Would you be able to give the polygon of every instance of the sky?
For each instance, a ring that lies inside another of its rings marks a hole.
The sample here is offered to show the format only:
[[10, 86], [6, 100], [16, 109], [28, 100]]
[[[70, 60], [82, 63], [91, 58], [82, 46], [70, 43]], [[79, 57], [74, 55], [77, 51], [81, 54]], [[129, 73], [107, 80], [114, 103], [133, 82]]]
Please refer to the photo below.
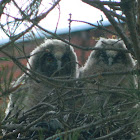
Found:
[[[85, 3], [84, 3], [80, 0], [61, 0], [60, 5], [60, 13], [61, 11], [60, 15], [59, 28], [63, 28], [68, 27], [68, 23], [69, 15], [70, 13], [72, 16], [71, 18], [74, 20], [80, 20], [89, 22], [94, 23], [100, 20], [101, 20], [101, 15], [103, 15], [103, 13], [95, 8]], [[49, 14], [45, 20], [41, 23], [43, 26], [44, 21], [49, 21], [51, 22], [46, 22], [48, 26], [49, 27], [53, 29], [55, 27], [58, 20], [58, 13], [59, 13], [57, 8]], [[83, 24], [81, 23], [74, 22], [73, 21], [72, 26], [77, 26]], [[55, 16], [55, 18], [51, 18], [53, 17]], [[105, 16], [104, 17], [105, 19]]]
[[[101, 20], [103, 18], [105, 22], [107, 21], [105, 17], [102, 12], [95, 8], [85, 3], [84, 3], [80, 0], [61, 0], [61, 1], [57, 7], [46, 16], [48, 17], [45, 18], [39, 23], [42, 27], [52, 31], [54, 31], [56, 27], [59, 18], [58, 29], [58, 31], [63, 29], [68, 30], [69, 24], [68, 20], [70, 16], [68, 15], [71, 14], [71, 19], [74, 20], [80, 20], [92, 23], [97, 24], [97, 21]], [[11, 4], [7, 5], [7, 12], [11, 15], [15, 17], [20, 17], [18, 13], [15, 8], [14, 6], [13, 8]], [[47, 0], [43, 0], [42, 6], [40, 10], [40, 12], [43, 12], [49, 8], [50, 8], [52, 0]], [[77, 22], [72, 22], [71, 26], [72, 30], [74, 28], [82, 27], [82, 25], [86, 25], [85, 24]], [[0, 30], [0, 43], [3, 42], [3, 43], [8, 39], [6, 35]], [[17, 33], [26, 28], [25, 25], [25, 24], [21, 25], [20, 25], [17, 31]], [[28, 0], [16, 0], [19, 4], [19, 6], [21, 1], [22, 3]], [[6, 21], [7, 19], [3, 16], [1, 20], [1, 23]], [[26, 5], [28, 3], [24, 3], [24, 7], [22, 4], [21, 6], [23, 10]], [[59, 13], [60, 15], [60, 20], [59, 17]], [[33, 31], [36, 32], [36, 30]], [[11, 30], [13, 30], [12, 28]], [[102, 14], [102, 17], [101, 16]], [[10, 18], [9, 19], [10, 21]]]

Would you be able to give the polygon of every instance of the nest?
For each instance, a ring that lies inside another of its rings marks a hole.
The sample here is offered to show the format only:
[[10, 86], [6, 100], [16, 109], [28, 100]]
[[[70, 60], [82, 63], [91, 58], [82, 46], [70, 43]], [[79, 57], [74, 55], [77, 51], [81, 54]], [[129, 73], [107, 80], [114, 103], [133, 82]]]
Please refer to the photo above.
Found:
[[[2, 123], [2, 127], [4, 135], [2, 139], [10, 140], [14, 139], [23, 140], [49, 140], [53, 139], [57, 140], [61, 139], [74, 140], [101, 140], [105, 139], [110, 140], [125, 140], [136, 139], [139, 134], [138, 128], [139, 128], [139, 111], [138, 99], [136, 95], [137, 93], [133, 91], [128, 91], [123, 89], [119, 90], [105, 90], [103, 91], [93, 90], [90, 93], [89, 90], [81, 90], [81, 87], [76, 89], [54, 89], [50, 95], [45, 97], [42, 101], [35, 106], [29, 110], [23, 113], [22, 115], [18, 116], [19, 112], [5, 119]], [[115, 97], [116, 93], [118, 98]], [[104, 95], [103, 97], [100, 95]]]

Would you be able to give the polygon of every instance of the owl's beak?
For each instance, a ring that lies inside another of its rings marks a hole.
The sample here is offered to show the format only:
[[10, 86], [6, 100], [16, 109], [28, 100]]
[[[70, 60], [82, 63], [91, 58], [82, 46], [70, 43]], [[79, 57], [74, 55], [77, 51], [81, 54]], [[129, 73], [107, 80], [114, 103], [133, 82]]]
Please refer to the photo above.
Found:
[[58, 64], [57, 71], [58, 71], [62, 69], [61, 64], [62, 64], [61, 60], [62, 56], [62, 52], [59, 52], [55, 53], [55, 58], [57, 58], [57, 66]]
[[59, 59], [57, 62], [58, 66], [57, 70], [59, 70], [57, 71], [61, 70], [61, 61]]
[[110, 58], [109, 56], [108, 63], [110, 67], [113, 63], [113, 58], [111, 57]]

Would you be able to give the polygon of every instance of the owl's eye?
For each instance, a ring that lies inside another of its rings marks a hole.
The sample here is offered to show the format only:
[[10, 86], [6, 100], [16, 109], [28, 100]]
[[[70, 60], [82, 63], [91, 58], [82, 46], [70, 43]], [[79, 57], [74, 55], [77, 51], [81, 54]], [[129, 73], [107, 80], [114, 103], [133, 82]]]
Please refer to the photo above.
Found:
[[70, 59], [69, 55], [65, 54], [64, 56], [63, 54], [62, 60], [64, 63], [68, 63], [70, 60]]
[[46, 61], [49, 62], [53, 62], [54, 60], [54, 58], [52, 54], [50, 53], [46, 53], [44, 56]]
[[46, 53], [42, 55], [40, 59], [41, 62], [46, 62], [51, 63], [49, 62], [54, 62], [55, 59], [54, 59], [53, 55], [49, 53]]
[[118, 53], [118, 56], [117, 54], [116, 59], [120, 60], [124, 60], [125, 59], [125, 55], [122, 53]]
[[48, 57], [47, 60], [49, 62], [53, 62], [53, 58], [52, 57]]
[[121, 56], [116, 57], [120, 60], [121, 58], [122, 60], [122, 56]]
[[105, 51], [101, 51], [100, 54], [100, 58], [104, 60], [107, 59], [108, 59], [108, 57]]

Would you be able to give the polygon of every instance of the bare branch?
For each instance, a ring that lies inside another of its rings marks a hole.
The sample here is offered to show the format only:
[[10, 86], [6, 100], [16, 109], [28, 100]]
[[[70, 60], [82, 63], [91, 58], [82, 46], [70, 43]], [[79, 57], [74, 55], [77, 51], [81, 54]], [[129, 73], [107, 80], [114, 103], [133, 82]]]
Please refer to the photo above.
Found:
[[[129, 30], [130, 34], [133, 44], [133, 46], [136, 58], [137, 58], [139, 65], [140, 67], [140, 44], [139, 37], [136, 27], [135, 19], [135, 15], [133, 14], [134, 4], [135, 4], [134, 1], [128, 2], [126, 0], [122, 0], [123, 3], [123, 1], [128, 3], [124, 3], [127, 5], [122, 5], [122, 8], [125, 15], [126, 15], [127, 23]], [[129, 11], [128, 9], [129, 7]]]
[[[51, 32], [46, 29], [45, 29], [39, 25], [36, 25], [36, 26], [45, 32], [55, 37], [60, 40], [61, 40], [66, 43], [76, 48], [81, 49], [86, 51], [93, 50], [100, 50], [100, 48], [92, 48], [88, 47], [90, 48], [86, 47], [87, 48], [80, 46], [78, 46], [67, 41], [63, 39], [59, 36], [58, 35]], [[133, 53], [129, 50], [127, 50], [117, 49], [117, 50], [113, 48], [109, 48], [108, 50], [119, 51], [125, 51], [127, 53]], [[103, 47], [103, 49], [104, 49], [104, 48]]]
[[115, 20], [110, 13], [104, 6], [100, 5], [94, 4], [94, 2], [90, 2], [89, 0], [81, 0], [84, 2], [88, 4], [101, 10], [102, 12], [103, 10], [103, 12], [106, 16], [115, 29], [117, 33], [118, 33], [126, 45], [126, 46], [128, 49], [129, 50], [133, 52], [133, 55], [135, 55], [133, 49], [132, 50], [133, 46], [132, 48], [133, 44], [132, 43], [128, 38], [124, 31], [120, 26]]
[[87, 1], [92, 2], [96, 4], [105, 5], [118, 6], [122, 5], [121, 4], [121, 2], [115, 2], [107, 1], [93, 0], [89, 0]]
[[100, 30], [103, 30], [114, 35], [118, 36], [118, 34], [117, 33], [110, 30], [109, 30], [103, 26], [99, 25], [98, 26], [94, 24], [84, 21], [76, 20], [71, 20], [72, 23], [73, 21], [76, 22], [81, 22], [89, 25], [95, 27]]
[[22, 127], [22, 130], [20, 126], [20, 129], [18, 129], [13, 132], [11, 132], [7, 134], [2, 137], [0, 137], [0, 140], [4, 139], [17, 134], [21, 132], [27, 131], [27, 130], [37, 123], [42, 120], [48, 115], [53, 115], [56, 113], [53, 111], [49, 111], [51, 112], [46, 112], [40, 117], [25, 127]]
[[94, 126], [107, 122], [116, 118], [118, 118], [124, 114], [126, 113], [124, 112], [123, 112], [120, 114], [107, 117], [95, 122], [91, 122], [90, 124], [87, 124], [83, 126], [72, 129], [68, 131], [62, 132], [54, 135], [46, 139], [47, 140], [51, 140], [57, 137], [62, 136], [66, 134], [73, 133], [73, 132], [85, 129], [87, 129], [92, 126]]

